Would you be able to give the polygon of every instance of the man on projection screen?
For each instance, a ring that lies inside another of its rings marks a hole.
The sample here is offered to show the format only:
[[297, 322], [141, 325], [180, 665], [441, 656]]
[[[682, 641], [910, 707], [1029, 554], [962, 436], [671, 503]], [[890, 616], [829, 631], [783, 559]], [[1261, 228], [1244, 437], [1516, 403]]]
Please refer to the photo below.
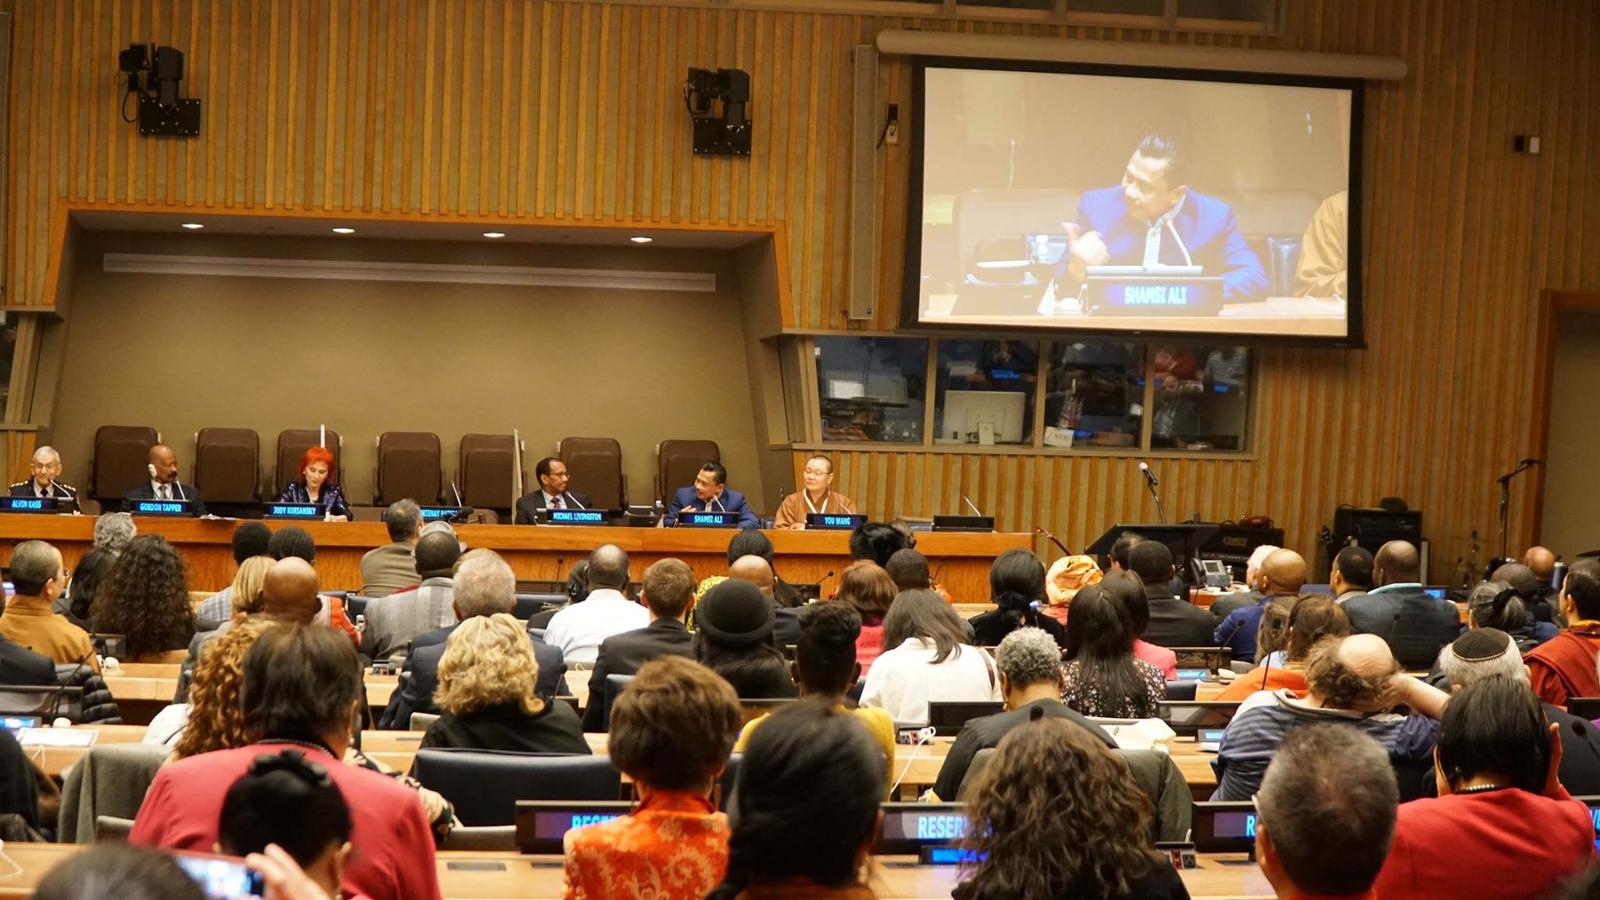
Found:
[[1268, 282], [1261, 261], [1242, 236], [1230, 205], [1188, 187], [1184, 156], [1179, 145], [1169, 137], [1153, 134], [1144, 137], [1129, 160], [1120, 185], [1088, 191], [1081, 199], [1075, 220], [1064, 223], [1072, 245], [1057, 270], [1054, 294], [1060, 300], [1076, 295], [1090, 265], [1174, 266], [1199, 265], [1205, 274], [1222, 277], [1224, 302], [1258, 301], [1266, 296]]

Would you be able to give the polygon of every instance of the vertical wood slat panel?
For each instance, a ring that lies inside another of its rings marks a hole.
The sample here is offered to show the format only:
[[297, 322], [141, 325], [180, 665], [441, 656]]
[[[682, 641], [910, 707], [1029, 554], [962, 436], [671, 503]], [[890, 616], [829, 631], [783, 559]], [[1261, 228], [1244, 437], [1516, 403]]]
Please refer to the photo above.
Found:
[[[52, 208], [64, 201], [118, 201], [231, 211], [255, 207], [582, 217], [621, 221], [759, 222], [783, 225], [791, 305], [785, 319], [805, 328], [843, 328], [848, 193], [838, 164], [849, 157], [850, 48], [885, 28], [920, 24], [895, 17], [579, 4], [556, 0], [267, 0], [0, 0], [15, 16], [11, 88], [5, 249], [8, 305], [48, 306]], [[1494, 475], [1523, 452], [1537, 289], [1600, 287], [1600, 257], [1584, 251], [1600, 220], [1600, 176], [1587, 164], [1600, 132], [1595, 104], [1600, 10], [1584, 0], [1549, 0], [1535, 17], [1513, 0], [1291, 3], [1284, 35], [1273, 39], [968, 22], [937, 22], [950, 31], [1402, 56], [1411, 68], [1406, 81], [1369, 85], [1363, 144], [1368, 351], [1261, 350], [1251, 460], [1174, 464], [1173, 510], [1226, 518], [1261, 511], [1287, 525], [1293, 542], [1306, 547], [1336, 504], [1400, 495], [1425, 512], [1437, 560], [1461, 554], [1472, 530], [1494, 533]], [[964, 490], [1015, 528], [1040, 522], [1080, 545], [1109, 521], [1149, 516], [1145, 494], [1126, 483], [1127, 461], [1075, 458], [979, 460], [937, 453], [856, 453], [847, 479], [890, 512], [951, 511]], [[116, 49], [153, 36], [182, 45], [188, 66], [186, 85], [207, 102], [203, 136], [195, 141], [140, 140], [118, 114], [119, 87], [103, 74]], [[694, 158], [677, 86], [687, 66], [738, 65], [752, 72], [755, 154], [749, 159]], [[877, 328], [897, 324], [910, 145], [883, 148]], [[888, 59], [882, 88], [910, 126], [910, 67]], [[1537, 158], [1510, 153], [1507, 134], [1543, 133], [1547, 150]]]

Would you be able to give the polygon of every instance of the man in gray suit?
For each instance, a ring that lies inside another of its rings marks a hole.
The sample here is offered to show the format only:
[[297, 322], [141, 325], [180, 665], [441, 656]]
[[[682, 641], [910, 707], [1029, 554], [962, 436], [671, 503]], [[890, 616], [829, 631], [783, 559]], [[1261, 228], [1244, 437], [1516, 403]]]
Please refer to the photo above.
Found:
[[413, 549], [417, 542], [422, 524], [421, 510], [415, 502], [409, 499], [403, 499], [392, 504], [386, 509], [383, 517], [391, 542], [368, 552], [363, 556], [360, 565], [363, 586], [361, 592], [365, 597], [382, 597], [400, 589], [417, 584], [416, 570]]
[[452, 605], [453, 596], [452, 577], [454, 565], [461, 552], [459, 542], [455, 535], [445, 530], [423, 535], [417, 544], [414, 553], [416, 572], [421, 581], [419, 585], [368, 601], [365, 609], [361, 645], [362, 652], [373, 659], [385, 659], [395, 652], [404, 651], [412, 639], [425, 632], [456, 623], [456, 617]]

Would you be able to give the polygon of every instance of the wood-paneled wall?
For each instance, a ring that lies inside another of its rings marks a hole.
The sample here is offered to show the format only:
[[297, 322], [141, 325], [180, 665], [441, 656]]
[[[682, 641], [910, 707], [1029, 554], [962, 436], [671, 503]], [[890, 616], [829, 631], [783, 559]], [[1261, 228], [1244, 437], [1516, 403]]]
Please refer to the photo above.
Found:
[[[919, 25], [903, 18], [721, 10], [548, 0], [0, 0], [16, 14], [10, 93], [6, 303], [49, 305], [52, 236], [64, 233], [59, 211], [66, 202], [157, 204], [200, 211], [274, 208], [422, 216], [440, 214], [570, 221], [782, 225], [790, 290], [786, 324], [844, 330], [850, 48], [884, 28]], [[1285, 35], [1272, 39], [1073, 28], [1069, 36], [1103, 40], [1386, 54], [1406, 59], [1410, 77], [1369, 90], [1363, 146], [1369, 351], [1271, 350], [1263, 353], [1251, 460], [1164, 463], [1170, 510], [1219, 517], [1265, 512], [1289, 528], [1290, 542], [1306, 548], [1335, 505], [1400, 494], [1425, 511], [1437, 561], [1463, 553], [1470, 529], [1493, 532], [1496, 474], [1526, 453], [1533, 324], [1538, 288], [1600, 288], [1600, 182], [1589, 159], [1600, 135], [1600, 8], [1585, 0], [1289, 0]], [[1127, 460], [878, 452], [844, 455], [840, 482], [876, 514], [942, 511], [960, 491], [1000, 511], [1005, 528], [1044, 524], [1078, 544], [1111, 521], [1148, 516]], [[204, 135], [191, 141], [141, 139], [119, 117], [114, 52], [131, 41], [155, 39], [187, 52], [185, 93], [205, 100]], [[752, 72], [756, 152], [747, 160], [693, 158], [679, 88], [687, 66], [738, 66]], [[896, 323], [909, 146], [886, 147], [878, 328]], [[886, 93], [910, 116], [908, 66], [892, 60], [883, 76]], [[1062, 33], [1042, 26], [937, 22], [926, 27], [1022, 34]], [[1512, 134], [1540, 133], [1546, 149], [1537, 158], [1511, 153]]]

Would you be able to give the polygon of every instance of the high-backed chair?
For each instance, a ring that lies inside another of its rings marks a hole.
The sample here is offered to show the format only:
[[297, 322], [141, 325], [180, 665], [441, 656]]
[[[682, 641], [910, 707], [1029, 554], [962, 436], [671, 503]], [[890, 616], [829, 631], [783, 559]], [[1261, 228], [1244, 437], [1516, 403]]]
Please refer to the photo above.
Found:
[[962, 274], [972, 272], [979, 258], [978, 251], [984, 240], [997, 237], [1014, 239], [1019, 247], [1027, 233], [1065, 234], [1064, 222], [1075, 218], [1080, 197], [1079, 192], [1062, 189], [1005, 189], [983, 188], [964, 191], [956, 197], [953, 218]]
[[[277, 443], [276, 466], [266, 496], [276, 498], [285, 485], [298, 477], [300, 460], [310, 447], [317, 446], [321, 433], [318, 429], [291, 429], [280, 432]], [[341, 483], [342, 439], [338, 432], [330, 429], [326, 431], [327, 445], [334, 451], [335, 459], [334, 466], [327, 479], [328, 485]]]
[[441, 453], [439, 436], [430, 432], [384, 432], [377, 440], [377, 464], [374, 499], [375, 505], [384, 505], [408, 498], [424, 505], [438, 503], [441, 484]]
[[622, 469], [621, 450], [619, 442], [611, 438], [569, 437], [557, 442], [557, 455], [567, 467], [571, 488], [588, 495], [595, 509], [623, 510], [627, 504], [626, 484]]
[[1266, 238], [1267, 257], [1265, 261], [1270, 295], [1284, 297], [1293, 295], [1296, 273], [1300, 258], [1303, 238], [1299, 236], [1287, 237], [1270, 237]]
[[619, 800], [621, 788], [620, 775], [606, 756], [525, 754], [508, 752], [431, 748], [417, 751], [411, 773], [423, 784], [449, 799], [462, 823], [469, 826], [508, 825], [515, 823], [515, 804], [518, 799], [581, 800]]
[[480, 509], [510, 511], [514, 502], [514, 474], [519, 458], [513, 435], [505, 434], [467, 434], [462, 436], [459, 446], [458, 485], [465, 505]]
[[196, 435], [194, 479], [203, 496], [211, 503], [251, 503], [260, 500], [259, 467], [259, 435], [252, 428], [202, 428]]
[[720, 451], [716, 442], [708, 440], [664, 440], [656, 446], [657, 470], [656, 497], [663, 503], [669, 502], [674, 492], [680, 488], [691, 485], [702, 466], [707, 462], [720, 462]]
[[91, 468], [90, 495], [108, 509], [120, 509], [122, 497], [131, 489], [150, 480], [147, 470], [150, 448], [160, 442], [159, 432], [149, 426], [102, 426], [96, 430]]

